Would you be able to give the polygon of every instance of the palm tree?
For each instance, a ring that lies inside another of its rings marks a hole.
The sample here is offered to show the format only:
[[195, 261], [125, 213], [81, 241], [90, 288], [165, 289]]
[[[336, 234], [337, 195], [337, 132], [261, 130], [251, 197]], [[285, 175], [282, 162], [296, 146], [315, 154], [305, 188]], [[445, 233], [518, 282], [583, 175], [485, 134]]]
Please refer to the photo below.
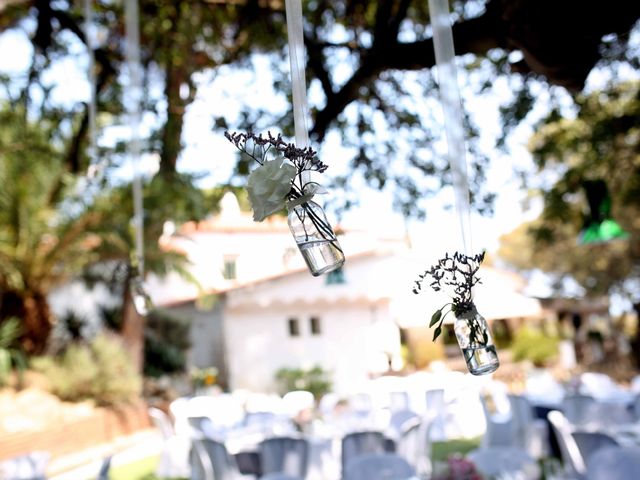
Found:
[[[70, 174], [63, 157], [63, 142], [49, 136], [43, 123], [31, 123], [16, 111], [0, 110], [0, 241], [0, 322], [7, 318], [16, 317], [22, 320], [22, 346], [28, 354], [41, 353], [45, 348], [55, 321], [46, 298], [52, 289], [85, 274], [94, 265], [118, 267], [98, 269], [104, 276], [104, 272], [126, 272], [113, 278], [120, 284], [124, 311], [123, 333], [130, 332], [130, 344], [135, 352], [143, 343], [141, 321], [130, 306], [131, 300], [128, 287], [133, 275], [130, 253], [133, 249], [131, 189], [126, 185], [91, 194], [79, 187], [80, 176]], [[180, 178], [156, 177], [146, 188], [146, 201], [151, 207], [145, 220], [146, 263], [148, 270], [161, 274], [176, 271], [189, 279], [185, 256], [179, 252], [162, 250], [158, 243], [164, 221], [170, 212], [176, 213], [175, 198], [179, 198], [185, 211], [202, 210], [201, 198], [196, 190], [182, 191]]]
[[[103, 220], [96, 230], [102, 240], [94, 249], [102, 261], [97, 267], [86, 272], [85, 278], [107, 284], [112, 292], [122, 298], [120, 332], [135, 364], [142, 370], [144, 335], [144, 318], [137, 314], [132, 302], [131, 287], [132, 282], [137, 276], [136, 262], [132, 255], [135, 250], [134, 240], [135, 236], [131, 221], [133, 208], [132, 191], [129, 185], [123, 185], [110, 190], [108, 195], [98, 198], [93, 206], [96, 211], [105, 212], [102, 216]], [[144, 216], [144, 256], [146, 271], [161, 276], [174, 272], [198, 286], [198, 282], [188, 269], [188, 262], [184, 253], [162, 247], [158, 240], [162, 234], [164, 223], [169, 218], [183, 220], [185, 216], [202, 215], [203, 207], [203, 194], [192, 188], [189, 181], [176, 174], [168, 177], [161, 175], [155, 177], [145, 186], [144, 201], [146, 208]]]
[[86, 264], [99, 260], [93, 248], [99, 240], [92, 231], [102, 220], [102, 214], [89, 208], [73, 194], [75, 179], [66, 172], [59, 148], [47, 136], [44, 130], [26, 121], [22, 115], [3, 110], [0, 114], [0, 223], [0, 321], [12, 317], [20, 318], [23, 323], [22, 345], [28, 353], [38, 353], [43, 350], [54, 322], [47, 299], [48, 293], [53, 287], [73, 278]]

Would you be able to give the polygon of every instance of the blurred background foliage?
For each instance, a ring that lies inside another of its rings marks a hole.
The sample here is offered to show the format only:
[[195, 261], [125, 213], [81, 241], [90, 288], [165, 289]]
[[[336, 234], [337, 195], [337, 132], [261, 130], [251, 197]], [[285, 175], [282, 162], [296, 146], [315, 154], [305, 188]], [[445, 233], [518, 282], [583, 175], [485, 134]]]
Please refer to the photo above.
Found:
[[319, 366], [315, 366], [308, 369], [283, 367], [276, 372], [276, 380], [278, 383], [281, 396], [291, 391], [302, 390], [307, 391], [312, 393], [317, 401], [325, 394], [332, 390], [332, 382], [330, 378], [330, 373]]
[[[491, 159], [508, 162], [509, 136], [522, 122], [537, 122], [530, 146], [539, 174], [523, 173], [523, 186], [544, 199], [543, 215], [504, 238], [501, 256], [520, 269], [541, 268], [561, 279], [570, 275], [590, 294], [622, 292], [640, 309], [638, 279], [640, 175], [638, 148], [638, 81], [621, 81], [640, 67], [636, 22], [640, 15], [640, 3], [612, 0], [604, 10], [598, 2], [535, 0], [451, 1], [464, 100], [492, 93], [496, 83], [508, 86], [499, 108], [501, 122], [495, 145], [481, 145], [479, 126], [471, 113], [465, 116], [471, 163], [471, 193], [475, 209], [490, 213], [494, 196], [484, 185]], [[57, 99], [50, 72], [65, 61], [75, 61], [87, 51], [82, 4], [68, 0], [16, 0], [0, 4], [0, 32], [23, 32], [32, 47], [26, 73], [1, 76], [0, 131], [0, 317], [0, 321], [14, 317], [22, 318], [21, 346], [27, 353], [43, 353], [54, 323], [46, 295], [56, 286], [80, 275], [91, 281], [109, 281], [122, 297], [122, 332], [130, 321], [128, 286], [132, 276], [131, 187], [118, 173], [126, 163], [126, 139], [99, 141], [94, 154], [89, 147], [89, 107], [84, 99]], [[451, 182], [449, 167], [437, 145], [439, 134], [437, 82], [429, 69], [434, 63], [428, 3], [405, 0], [311, 0], [303, 1], [313, 143], [319, 149], [333, 137], [351, 153], [332, 181], [342, 191], [340, 208], [356, 206], [361, 185], [392, 192], [396, 209], [407, 216], [423, 218], [425, 202]], [[158, 160], [159, 173], [144, 177], [146, 269], [159, 274], [176, 271], [188, 276], [185, 259], [179, 252], [161, 250], [159, 241], [168, 220], [179, 223], [212, 214], [226, 188], [237, 192], [249, 170], [240, 158], [230, 184], [203, 191], [198, 183], [201, 176], [180, 170], [185, 118], [201, 87], [218, 75], [246, 72], [256, 75], [256, 58], [267, 61], [275, 94], [287, 107], [268, 110], [241, 98], [236, 112], [211, 112], [211, 135], [222, 135], [223, 129], [276, 129], [291, 137], [293, 132], [283, 3], [259, 0], [229, 1], [140, 1], [145, 124], [144, 156]], [[99, 140], [111, 126], [125, 124], [124, 20], [122, 2], [92, 1]], [[577, 246], [575, 240], [583, 224], [587, 205], [581, 186], [592, 180], [605, 180], [611, 195], [612, 213], [631, 237], [606, 244]], [[583, 88], [592, 71], [600, 77], [600, 88], [588, 91]]]

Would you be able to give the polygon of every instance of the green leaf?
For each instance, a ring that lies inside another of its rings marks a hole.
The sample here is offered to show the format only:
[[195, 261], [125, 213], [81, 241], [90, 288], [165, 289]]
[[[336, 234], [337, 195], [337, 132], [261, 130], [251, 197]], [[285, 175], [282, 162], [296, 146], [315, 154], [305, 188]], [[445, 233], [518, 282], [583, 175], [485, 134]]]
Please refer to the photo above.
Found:
[[5, 349], [0, 349], [0, 385], [4, 385], [5, 381], [7, 377], [11, 371], [11, 359], [10, 352]]
[[429, 327], [431, 327], [437, 323], [441, 318], [442, 314], [442, 310], [437, 310], [432, 316], [429, 325]]
[[27, 369], [28, 365], [28, 361], [26, 355], [20, 350], [13, 349], [9, 351], [9, 352], [15, 366], [18, 371], [23, 371]]
[[433, 337], [433, 341], [434, 341], [438, 338], [442, 331], [442, 328], [440, 324], [435, 330], [434, 333]]

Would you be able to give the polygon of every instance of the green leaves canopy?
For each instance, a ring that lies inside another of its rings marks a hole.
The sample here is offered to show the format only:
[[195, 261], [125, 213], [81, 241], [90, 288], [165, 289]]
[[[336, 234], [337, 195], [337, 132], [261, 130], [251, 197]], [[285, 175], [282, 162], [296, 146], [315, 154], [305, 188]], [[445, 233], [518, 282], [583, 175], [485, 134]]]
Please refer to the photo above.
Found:
[[[611, 86], [604, 90], [576, 98], [577, 111], [575, 117], [562, 116], [559, 111], [552, 112], [538, 127], [530, 142], [530, 148], [540, 169], [554, 174], [557, 179], [551, 186], [542, 184], [544, 207], [541, 217], [532, 223], [524, 225], [502, 239], [500, 255], [515, 266], [525, 269], [537, 268], [557, 274], [558, 285], [562, 277], [571, 276], [585, 288], [588, 294], [598, 295], [623, 287], [628, 279], [637, 278], [640, 267], [640, 82], [634, 81]], [[612, 199], [612, 216], [631, 237], [598, 245], [578, 245], [577, 238], [587, 212], [587, 203], [583, 188], [585, 181], [605, 180]]]

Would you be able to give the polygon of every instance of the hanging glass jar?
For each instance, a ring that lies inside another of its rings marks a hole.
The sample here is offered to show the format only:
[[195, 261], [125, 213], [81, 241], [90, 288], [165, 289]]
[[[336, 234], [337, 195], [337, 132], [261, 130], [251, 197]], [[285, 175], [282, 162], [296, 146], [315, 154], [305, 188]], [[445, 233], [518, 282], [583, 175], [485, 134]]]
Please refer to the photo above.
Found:
[[312, 201], [307, 201], [289, 208], [288, 221], [289, 226], [300, 251], [312, 275], [316, 276], [336, 270], [343, 265], [345, 258], [342, 250], [321, 206]]
[[471, 304], [470, 308], [458, 314], [455, 321], [454, 328], [457, 340], [467, 365], [469, 372], [474, 375], [482, 375], [494, 372], [499, 366], [499, 361], [496, 349], [486, 319], [478, 313], [475, 305]]
[[153, 310], [153, 304], [142, 279], [138, 276], [131, 279], [130, 287], [130, 291], [134, 307], [137, 313], [142, 316], [146, 316], [149, 312]]

